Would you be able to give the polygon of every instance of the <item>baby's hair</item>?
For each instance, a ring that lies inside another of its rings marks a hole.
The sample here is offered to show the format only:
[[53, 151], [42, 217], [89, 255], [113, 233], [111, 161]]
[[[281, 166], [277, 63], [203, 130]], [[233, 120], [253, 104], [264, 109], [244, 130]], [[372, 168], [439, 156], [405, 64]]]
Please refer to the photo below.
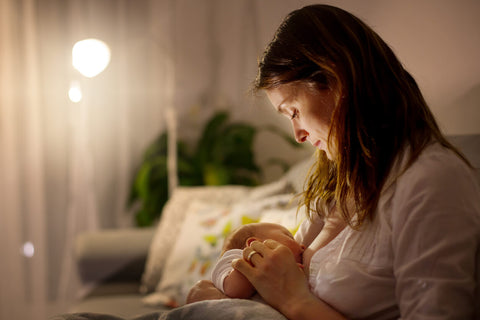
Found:
[[246, 246], [246, 240], [251, 237], [255, 236], [255, 224], [248, 224], [237, 228], [228, 236], [226, 238], [223, 247], [223, 252], [233, 249], [244, 249]]
[[247, 240], [252, 237], [265, 240], [268, 235], [263, 227], [278, 228], [283, 228], [293, 237], [290, 231], [283, 226], [275, 223], [260, 222], [258, 223], [253, 223], [241, 226], [237, 228], [229, 235], [225, 239], [222, 252], [222, 256], [225, 251], [233, 249], [245, 249]]

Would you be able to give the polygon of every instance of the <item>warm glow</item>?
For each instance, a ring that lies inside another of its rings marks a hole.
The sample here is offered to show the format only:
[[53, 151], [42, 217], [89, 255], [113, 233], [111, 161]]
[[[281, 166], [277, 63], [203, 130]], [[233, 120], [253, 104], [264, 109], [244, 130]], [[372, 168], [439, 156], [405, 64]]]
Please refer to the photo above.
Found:
[[22, 248], [22, 253], [25, 257], [30, 258], [31, 258], [34, 256], [35, 250], [34, 246], [32, 242], [25, 242]]
[[76, 69], [83, 75], [90, 78], [94, 77], [103, 71], [108, 65], [110, 61], [110, 49], [104, 42], [97, 39], [87, 39], [77, 42], [74, 46], [72, 52], [72, 63], [75, 69]]
[[72, 102], [77, 103], [81, 101], [83, 96], [82, 93], [81, 89], [79, 85], [75, 83], [72, 83], [68, 92], [69, 98]]

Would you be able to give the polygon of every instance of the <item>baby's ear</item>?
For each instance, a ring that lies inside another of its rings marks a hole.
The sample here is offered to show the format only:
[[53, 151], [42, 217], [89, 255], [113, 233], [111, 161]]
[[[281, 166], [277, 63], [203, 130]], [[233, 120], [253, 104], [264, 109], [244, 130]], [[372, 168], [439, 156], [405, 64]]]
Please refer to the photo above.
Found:
[[258, 239], [254, 237], [249, 237], [246, 241], [246, 246], [249, 247], [253, 241], [258, 241]]

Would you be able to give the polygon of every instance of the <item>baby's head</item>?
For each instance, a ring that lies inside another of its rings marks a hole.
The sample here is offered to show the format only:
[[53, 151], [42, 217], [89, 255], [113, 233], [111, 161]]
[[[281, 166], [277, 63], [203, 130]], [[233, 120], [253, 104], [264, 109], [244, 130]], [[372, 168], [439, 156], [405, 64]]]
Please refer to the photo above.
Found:
[[262, 242], [268, 239], [274, 240], [288, 247], [294, 255], [297, 262], [302, 264], [302, 255], [305, 248], [293, 239], [293, 235], [286, 228], [281, 225], [272, 223], [252, 223], [240, 227], [233, 231], [225, 240], [223, 249], [224, 251], [232, 249], [243, 249], [248, 246], [254, 241], [258, 241]]

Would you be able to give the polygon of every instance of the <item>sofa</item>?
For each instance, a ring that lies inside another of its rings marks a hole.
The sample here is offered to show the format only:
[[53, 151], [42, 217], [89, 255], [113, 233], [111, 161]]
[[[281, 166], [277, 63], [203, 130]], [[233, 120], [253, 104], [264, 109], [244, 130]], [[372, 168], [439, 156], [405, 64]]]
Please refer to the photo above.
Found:
[[[155, 315], [183, 304], [189, 288], [198, 280], [208, 278], [213, 261], [218, 257], [224, 236], [237, 226], [256, 221], [265, 221], [283, 224], [294, 233], [301, 222], [302, 214], [296, 215], [297, 207], [294, 195], [300, 191], [303, 185], [303, 181], [313, 160], [307, 159], [295, 165], [279, 179], [271, 183], [255, 187], [236, 186], [204, 187], [180, 187], [174, 192], [164, 208], [161, 218], [157, 226], [150, 228], [103, 230], [80, 235], [76, 242], [75, 253], [80, 279], [88, 290], [88, 294], [71, 307], [70, 314], [101, 314], [108, 315], [105, 319], [133, 319], [150, 319], [148, 315]], [[480, 134], [449, 136], [450, 141], [462, 151], [476, 169], [476, 175], [480, 184]], [[53, 319], [70, 319], [68, 315], [61, 315]], [[274, 320], [277, 315], [263, 315]], [[88, 316], [84, 319], [104, 319]], [[245, 309], [252, 310], [251, 306], [246, 304]]]

